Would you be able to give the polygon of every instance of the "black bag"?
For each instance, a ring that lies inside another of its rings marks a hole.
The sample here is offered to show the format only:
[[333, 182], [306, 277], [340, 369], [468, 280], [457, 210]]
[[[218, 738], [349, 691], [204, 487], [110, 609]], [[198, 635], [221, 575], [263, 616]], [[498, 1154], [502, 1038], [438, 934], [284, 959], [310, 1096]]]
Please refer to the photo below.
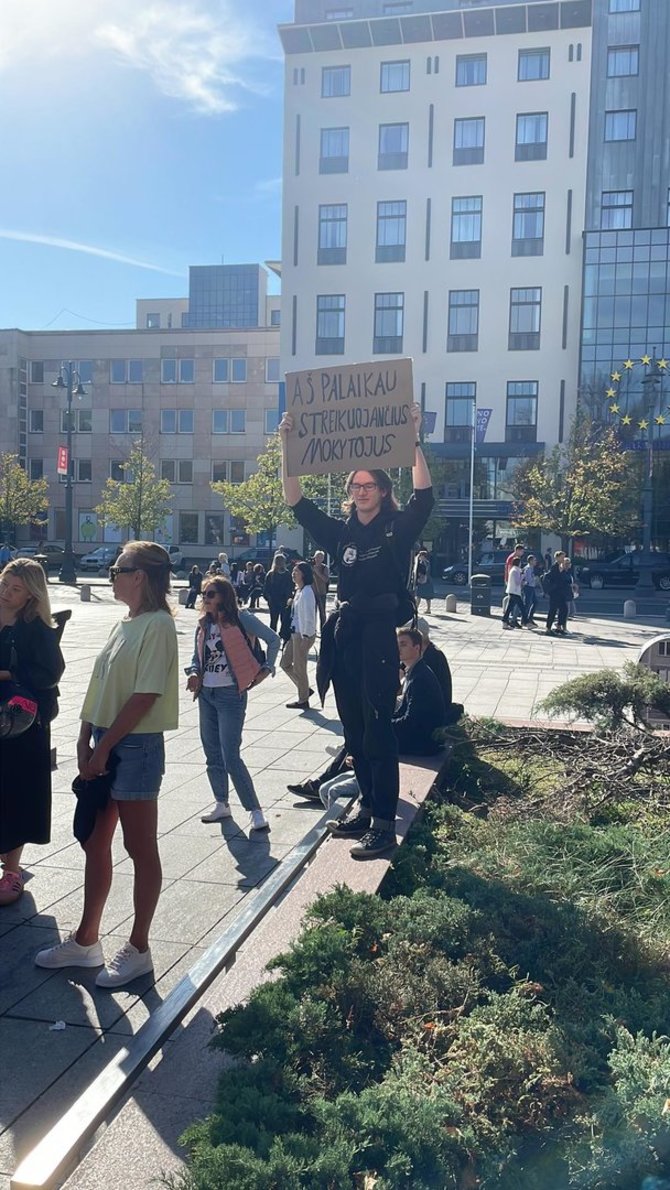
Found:
[[36, 719], [38, 712], [38, 704], [32, 693], [25, 688], [10, 680], [0, 682], [0, 740], [12, 739], [22, 734], [32, 726]]
[[260, 666], [265, 667], [267, 664], [267, 655], [259, 638], [255, 636], [251, 640], [240, 620], [240, 627], [247, 643], [254, 657]]

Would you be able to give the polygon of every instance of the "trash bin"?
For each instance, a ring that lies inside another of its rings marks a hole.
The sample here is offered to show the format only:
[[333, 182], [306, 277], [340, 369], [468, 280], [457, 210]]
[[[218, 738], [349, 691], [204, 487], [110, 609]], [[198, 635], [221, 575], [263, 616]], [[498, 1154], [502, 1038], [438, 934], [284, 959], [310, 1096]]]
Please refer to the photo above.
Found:
[[491, 612], [491, 581], [489, 575], [481, 574], [471, 576], [471, 614], [482, 616], [490, 616]]
[[48, 559], [46, 555], [38, 553], [34, 555], [35, 560], [41, 565], [45, 573], [46, 577], [48, 581]]

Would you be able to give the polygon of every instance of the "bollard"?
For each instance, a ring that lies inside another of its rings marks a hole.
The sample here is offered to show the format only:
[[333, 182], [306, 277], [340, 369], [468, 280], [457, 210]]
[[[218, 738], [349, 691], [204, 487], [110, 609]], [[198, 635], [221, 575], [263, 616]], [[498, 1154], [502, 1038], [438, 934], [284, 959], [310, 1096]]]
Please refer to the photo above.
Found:
[[91, 588], [89, 584], [81, 584], [79, 589], [80, 595], [80, 601], [85, 602], [90, 602], [91, 596]]
[[630, 619], [635, 618], [637, 613], [636, 604], [634, 600], [625, 600], [623, 607], [623, 615], [625, 619]]
[[456, 595], [452, 594], [447, 594], [445, 602], [445, 611], [448, 613], [457, 611], [457, 599]]
[[189, 592], [187, 588], [181, 588], [178, 593], [178, 601], [180, 605], [185, 606], [188, 596]]

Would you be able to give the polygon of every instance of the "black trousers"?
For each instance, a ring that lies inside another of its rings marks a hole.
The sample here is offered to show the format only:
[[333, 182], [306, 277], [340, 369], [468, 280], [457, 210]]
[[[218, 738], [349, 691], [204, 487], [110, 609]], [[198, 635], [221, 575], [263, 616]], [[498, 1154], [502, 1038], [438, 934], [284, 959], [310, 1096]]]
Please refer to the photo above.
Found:
[[562, 598], [558, 598], [552, 594], [549, 598], [549, 607], [547, 617], [546, 626], [547, 630], [551, 629], [555, 618], [556, 618], [558, 628], [565, 629], [567, 621], [567, 601]]

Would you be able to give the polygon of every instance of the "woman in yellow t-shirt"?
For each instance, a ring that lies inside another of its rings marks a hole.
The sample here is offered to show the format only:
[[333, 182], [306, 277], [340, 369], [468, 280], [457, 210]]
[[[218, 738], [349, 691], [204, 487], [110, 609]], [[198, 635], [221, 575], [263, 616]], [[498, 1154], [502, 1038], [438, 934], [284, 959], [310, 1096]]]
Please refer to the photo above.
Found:
[[92, 832], [83, 844], [86, 853], [84, 907], [79, 928], [60, 944], [38, 952], [35, 963], [47, 968], [104, 966], [104, 958], [99, 938], [100, 921], [110, 891], [112, 875], [112, 841], [119, 819], [122, 825], [124, 844], [134, 866], [134, 921], [128, 942], [96, 978], [98, 987], [115, 988], [153, 970], [148, 934], [161, 890], [162, 874], [157, 842], [157, 800], [164, 769], [164, 732], [178, 726], [178, 656], [176, 630], [167, 598], [170, 587], [170, 561], [166, 550], [153, 542], [129, 542], [109, 572], [116, 599], [128, 606], [128, 614], [114, 629], [95, 663], [83, 705], [77, 751], [80, 778], [88, 782], [108, 772], [112, 774], [109, 802], [97, 812]]

